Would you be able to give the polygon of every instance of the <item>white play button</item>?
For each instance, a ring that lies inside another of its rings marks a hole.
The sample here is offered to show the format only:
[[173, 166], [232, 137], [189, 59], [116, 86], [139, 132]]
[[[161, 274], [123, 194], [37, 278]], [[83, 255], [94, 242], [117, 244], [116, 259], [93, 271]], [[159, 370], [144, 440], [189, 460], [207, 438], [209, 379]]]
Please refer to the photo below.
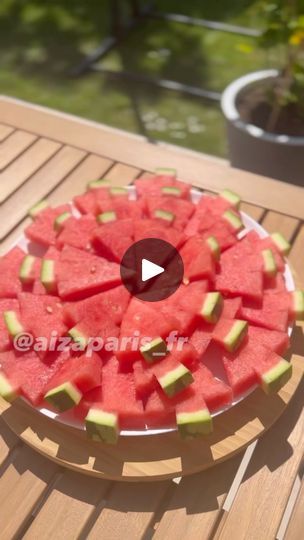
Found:
[[142, 259], [142, 280], [143, 282], [148, 280], [164, 272], [164, 268], [146, 259]]

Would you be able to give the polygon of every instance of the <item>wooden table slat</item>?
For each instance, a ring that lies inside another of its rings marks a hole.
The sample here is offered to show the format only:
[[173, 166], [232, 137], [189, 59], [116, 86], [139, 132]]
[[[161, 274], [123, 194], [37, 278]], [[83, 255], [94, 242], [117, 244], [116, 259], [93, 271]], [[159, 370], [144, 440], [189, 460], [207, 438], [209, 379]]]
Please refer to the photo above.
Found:
[[32, 105], [15, 99], [2, 96], [0, 100], [0, 117], [3, 122], [10, 124], [13, 120], [20, 129], [31, 129], [34, 133], [63, 142], [126, 164], [144, 170], [153, 171], [158, 167], [173, 167], [177, 169], [180, 178], [186, 181], [210, 190], [219, 191], [227, 187], [238, 192], [243, 199], [253, 204], [297, 217], [303, 219], [304, 211], [304, 205], [303, 188], [229, 167], [225, 168], [222, 163], [214, 159], [209, 159], [202, 155], [175, 147], [158, 144], [153, 145], [149, 143], [142, 137], [111, 128], [89, 121], [42, 107]]
[[[259, 442], [247, 469], [244, 481], [240, 487], [233, 505], [229, 513], [224, 516], [224, 524], [218, 539], [225, 540], [233, 536], [233, 531], [238, 530], [239, 538], [248, 540], [252, 539], [267, 540], [275, 537], [304, 452], [304, 435], [303, 382], [298, 390], [295, 397], [283, 415], [274, 426]], [[295, 354], [301, 354], [304, 349], [304, 342], [303, 325], [298, 325], [293, 334], [293, 344], [292, 349]], [[304, 253], [304, 233], [294, 245], [291, 252], [291, 258], [295, 253]], [[280, 232], [287, 234], [286, 227], [290, 228], [290, 223], [280, 222], [277, 227]], [[274, 488], [279, 485], [279, 489]]]
[[152, 519], [155, 512], [167, 490], [171, 482], [166, 481], [164, 482], [155, 482], [148, 485], [138, 483], [136, 484], [115, 483], [112, 491], [104, 507], [95, 522], [87, 537], [88, 540], [99, 540], [102, 538], [108, 538], [112, 540], [137, 540], [143, 537]]
[[83, 476], [67, 470], [57, 479], [53, 486], [52, 490], [29, 528], [23, 536], [24, 539], [33, 540], [39, 539], [44, 540], [62, 538], [65, 540], [73, 540], [79, 537], [98, 503], [104, 497], [110, 486], [110, 482], [105, 481]]
[[174, 493], [157, 527], [153, 540], [173, 539], [177, 540], [201, 538], [209, 538], [216, 522], [221, 513], [221, 509], [243, 457], [243, 452], [241, 455], [221, 464], [216, 467], [190, 477], [186, 477], [181, 480]]
[[19, 439], [7, 426], [4, 421], [0, 417], [0, 466], [2, 465], [9, 454], [15, 446], [19, 443]]
[[42, 138], [36, 141], [33, 145], [16, 159], [0, 174], [0, 203], [2, 202], [19, 187], [60, 149], [60, 144], [53, 141]]
[[7, 166], [23, 152], [27, 148], [37, 139], [36, 135], [27, 132], [21, 131], [15, 131], [0, 144], [0, 170], [2, 170]]
[[302, 477], [301, 489], [300, 489], [293, 512], [291, 516], [287, 530], [285, 535], [284, 540], [303, 540], [304, 532], [304, 522], [303, 518], [304, 506], [304, 482]]
[[85, 156], [83, 151], [73, 148], [65, 146], [31, 177], [24, 185], [2, 204], [0, 228], [0, 239], [4, 238], [14, 226], [18, 224], [25, 216], [29, 208], [41, 199], [47, 196], [52, 190], [57, 185], [70, 173]]
[[285, 238], [289, 241], [291, 241], [300, 223], [299, 220], [292, 217], [283, 215], [270, 211], [268, 211], [263, 221], [263, 227], [271, 234], [278, 231], [284, 234]]
[[0, 142], [1, 142], [11, 134], [14, 130], [14, 128], [10, 126], [8, 126], [4, 124], [0, 124]]
[[10, 540], [20, 531], [31, 516], [33, 510], [58, 469], [56, 465], [47, 461], [38, 454], [26, 446], [22, 446], [16, 454], [15, 459], [9, 465], [0, 478], [0, 512], [1, 534], [1, 540]]

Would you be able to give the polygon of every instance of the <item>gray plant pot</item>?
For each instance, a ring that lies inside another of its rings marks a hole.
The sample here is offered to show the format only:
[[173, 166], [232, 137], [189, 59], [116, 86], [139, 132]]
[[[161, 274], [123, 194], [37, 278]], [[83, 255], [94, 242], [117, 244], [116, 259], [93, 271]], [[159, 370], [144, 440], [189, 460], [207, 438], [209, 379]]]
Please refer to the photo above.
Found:
[[285, 135], [273, 135], [256, 126], [245, 122], [241, 119], [236, 106], [238, 96], [248, 87], [259, 84], [259, 82], [275, 78], [278, 74], [277, 70], [265, 70], [246, 75], [232, 82], [223, 93], [221, 102], [222, 110], [226, 118], [230, 161], [233, 166], [242, 169], [299, 185], [304, 186], [304, 137], [292, 137]]

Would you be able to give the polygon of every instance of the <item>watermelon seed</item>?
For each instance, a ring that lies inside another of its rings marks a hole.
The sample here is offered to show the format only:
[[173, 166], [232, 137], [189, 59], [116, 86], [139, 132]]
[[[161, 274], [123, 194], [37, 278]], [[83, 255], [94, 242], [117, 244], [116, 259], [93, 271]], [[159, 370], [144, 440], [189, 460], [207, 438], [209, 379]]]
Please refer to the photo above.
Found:
[[53, 313], [53, 310], [51, 306], [47, 306], [46, 309], [47, 312], [49, 313]]
[[96, 266], [92, 266], [90, 270], [91, 273], [95, 273], [96, 271]]

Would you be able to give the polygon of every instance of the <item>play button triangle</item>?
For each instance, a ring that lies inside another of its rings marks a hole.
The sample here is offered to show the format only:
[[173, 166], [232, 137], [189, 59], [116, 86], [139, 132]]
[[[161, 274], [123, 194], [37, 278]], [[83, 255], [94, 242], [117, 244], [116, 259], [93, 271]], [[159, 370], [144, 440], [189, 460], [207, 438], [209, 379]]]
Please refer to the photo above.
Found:
[[164, 268], [146, 259], [142, 259], [142, 281], [144, 282], [164, 272]]

